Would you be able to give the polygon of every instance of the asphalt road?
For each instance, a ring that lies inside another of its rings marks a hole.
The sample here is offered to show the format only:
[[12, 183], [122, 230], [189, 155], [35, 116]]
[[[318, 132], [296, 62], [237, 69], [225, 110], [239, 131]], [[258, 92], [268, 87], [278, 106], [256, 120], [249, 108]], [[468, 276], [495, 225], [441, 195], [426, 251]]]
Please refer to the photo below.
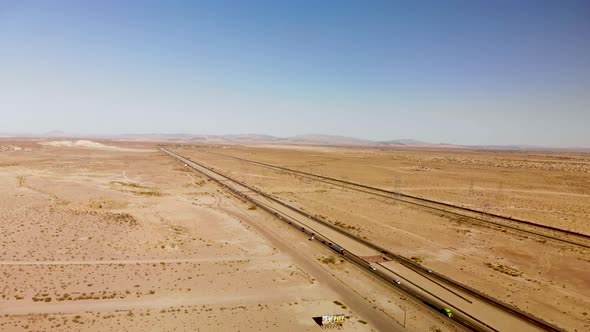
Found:
[[[402, 284], [391, 283], [392, 287], [397, 287], [435, 308], [449, 308], [453, 310], [455, 320], [476, 330], [483, 331], [510, 331], [529, 332], [542, 330], [534, 325], [484, 300], [466, 293], [450, 284], [445, 284], [433, 278], [426, 273], [422, 273], [404, 266], [393, 261], [377, 265], [377, 270], [372, 273], [384, 280], [392, 281], [397, 278]], [[361, 266], [369, 264], [358, 260], [364, 256], [380, 255], [377, 251], [352, 238], [345, 235], [310, 218], [305, 213], [296, 211], [287, 207], [285, 203], [270, 199], [262, 193], [253, 190], [246, 185], [234, 181], [224, 175], [219, 174], [220, 170], [212, 171], [208, 165], [200, 165], [180, 156], [171, 154], [175, 157], [196, 170], [222, 183], [233, 191], [247, 196], [255, 202], [275, 212], [276, 216], [299, 224], [330, 242], [335, 243], [345, 249], [345, 256], [355, 261]]]

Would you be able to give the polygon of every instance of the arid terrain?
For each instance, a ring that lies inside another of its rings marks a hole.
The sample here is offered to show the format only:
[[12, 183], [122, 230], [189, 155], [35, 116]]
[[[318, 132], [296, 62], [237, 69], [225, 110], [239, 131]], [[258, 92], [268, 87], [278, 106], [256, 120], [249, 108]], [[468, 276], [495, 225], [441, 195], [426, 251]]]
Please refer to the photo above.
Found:
[[590, 1], [14, 1], [0, 0], [0, 332], [534, 332], [590, 332]]
[[530, 221], [590, 235], [590, 155], [570, 153], [450, 150], [373, 149], [277, 146], [186, 146], [174, 148], [176, 152], [207, 164], [302, 208], [338, 226], [416, 261], [443, 274], [570, 331], [587, 331], [590, 327], [590, 250], [546, 239], [464, 222], [459, 218], [431, 211], [385, 198], [380, 198], [219, 155], [228, 155], [361, 183]]
[[[348, 318], [342, 329], [346, 331], [397, 331], [404, 325], [411, 331], [454, 331], [452, 324], [374, 279], [370, 275], [278, 222], [268, 215], [235, 198], [219, 186], [158, 151], [155, 144], [113, 142], [12, 140], [4, 139], [0, 142], [0, 272], [2, 282], [0, 294], [0, 331], [320, 331], [313, 317], [329, 314], [345, 314]], [[310, 184], [299, 187], [295, 179], [290, 179], [273, 192], [289, 191], [299, 203], [314, 211], [317, 187]], [[249, 180], [275, 177], [266, 171], [228, 165], [231, 171], [244, 171]], [[335, 200], [338, 196], [325, 196], [326, 207], [345, 206]], [[432, 259], [423, 247], [415, 246], [416, 255]], [[570, 281], [559, 281], [554, 287], [572, 287]], [[321, 210], [332, 218], [341, 218], [340, 214]], [[563, 288], [573, 293], [579, 288]], [[308, 158], [314, 164], [314, 152]]]

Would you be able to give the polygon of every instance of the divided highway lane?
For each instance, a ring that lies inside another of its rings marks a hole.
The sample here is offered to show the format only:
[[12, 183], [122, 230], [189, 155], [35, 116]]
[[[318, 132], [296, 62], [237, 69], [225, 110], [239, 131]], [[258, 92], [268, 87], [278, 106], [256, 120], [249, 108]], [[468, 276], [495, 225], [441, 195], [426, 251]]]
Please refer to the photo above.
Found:
[[[309, 235], [314, 235], [315, 239], [327, 245], [333, 242], [346, 250], [343, 257], [365, 269], [391, 286], [399, 289], [435, 310], [442, 308], [452, 308], [454, 315], [453, 319], [458, 323], [471, 330], [478, 331], [517, 331], [521, 332], [536, 331], [541, 331], [538, 326], [472, 294], [427, 272], [418, 269], [401, 261], [391, 260], [385, 263], [375, 264], [377, 271], [369, 270], [370, 263], [362, 257], [382, 254], [373, 246], [367, 245], [366, 240], [360, 240], [338, 229], [334, 226], [321, 221], [294, 207], [245, 184], [233, 179], [209, 166], [178, 155], [162, 147], [162, 151], [182, 162], [189, 167], [205, 175], [231, 191], [238, 196], [255, 204], [260, 208], [301, 230]], [[392, 280], [401, 280], [399, 285]], [[558, 329], [553, 329], [549, 326], [549, 330], [558, 331]]]

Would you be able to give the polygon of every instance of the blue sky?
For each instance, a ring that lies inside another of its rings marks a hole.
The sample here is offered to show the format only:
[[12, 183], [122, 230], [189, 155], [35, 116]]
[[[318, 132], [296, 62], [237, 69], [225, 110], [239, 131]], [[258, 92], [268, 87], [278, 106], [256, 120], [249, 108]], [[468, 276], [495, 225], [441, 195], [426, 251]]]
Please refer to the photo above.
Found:
[[555, 146], [590, 146], [590, 3], [586, 1], [450, 1], [225, 1], [201, 2], [157, 1], [107, 1], [99, 2], [65, 1], [10, 1], [0, 3], [0, 132], [24, 132], [41, 133], [52, 130], [83, 134], [149, 133], [153, 132], [215, 134], [256, 133], [283, 136], [311, 133], [342, 135], [373, 139], [413, 138], [427, 141], [466, 144], [525, 144]]

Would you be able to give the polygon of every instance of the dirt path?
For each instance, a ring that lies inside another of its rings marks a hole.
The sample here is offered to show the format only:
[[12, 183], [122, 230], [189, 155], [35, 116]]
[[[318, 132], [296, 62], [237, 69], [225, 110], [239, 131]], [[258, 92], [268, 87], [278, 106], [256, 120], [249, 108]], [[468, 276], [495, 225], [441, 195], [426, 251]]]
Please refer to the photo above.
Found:
[[171, 263], [189, 263], [212, 262], [223, 262], [246, 261], [268, 261], [284, 259], [287, 257], [283, 255], [276, 255], [274, 256], [237, 256], [217, 258], [198, 258], [176, 259], [161, 259], [127, 260], [101, 260], [79, 261], [0, 261], [0, 265], [93, 265], [130, 264], [148, 264]]
[[[572, 193], [557, 191], [534, 190], [514, 189], [508, 189], [504, 188], [500, 189], [496, 188], [478, 187], [474, 187], [471, 189], [475, 192], [480, 191], [505, 192], [522, 193], [529, 194], [552, 195], [566, 196], [577, 197], [581, 197], [585, 198], [590, 197], [588, 194]], [[463, 187], [401, 187], [400, 190], [412, 191], [429, 190], [469, 190], [468, 185]]]
[[283, 301], [303, 296], [307, 299], [321, 299], [316, 286], [312, 286], [305, 287], [292, 287], [287, 289], [283, 289], [279, 292], [272, 290], [261, 292], [260, 289], [254, 290], [243, 290], [238, 292], [206, 294], [206, 295], [192, 293], [177, 294], [177, 295], [149, 296], [138, 298], [119, 300], [105, 300], [97, 301], [91, 300], [70, 302], [52, 303], [12, 303], [6, 307], [0, 307], [0, 314], [17, 315], [35, 314], [56, 313], [71, 313], [87, 311], [105, 311], [167, 308], [172, 306], [191, 305], [217, 305], [242, 304], [246, 303], [253, 304], [262, 302]]

